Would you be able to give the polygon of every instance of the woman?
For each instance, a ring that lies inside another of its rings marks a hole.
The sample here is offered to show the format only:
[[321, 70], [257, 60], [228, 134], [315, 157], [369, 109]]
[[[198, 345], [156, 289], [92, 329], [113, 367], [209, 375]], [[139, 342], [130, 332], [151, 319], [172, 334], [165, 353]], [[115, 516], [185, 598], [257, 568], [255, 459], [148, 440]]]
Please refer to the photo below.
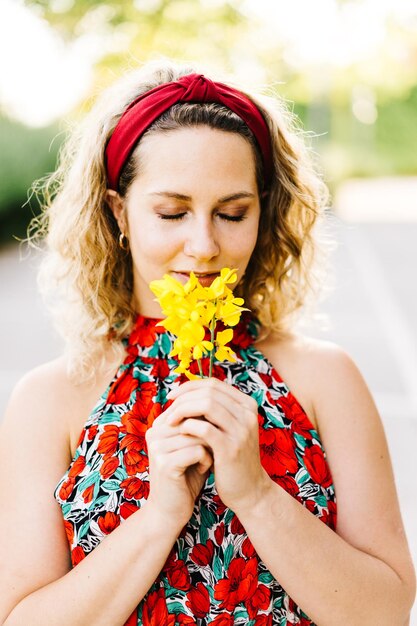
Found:
[[[256, 98], [183, 67], [164, 63], [132, 74], [102, 97], [62, 156], [60, 168], [49, 184], [47, 253], [42, 274], [44, 284], [58, 292], [59, 322], [69, 344], [68, 354], [29, 373], [15, 389], [1, 430], [1, 491], [5, 505], [1, 509], [1, 622], [5, 624], [159, 624], [239, 624], [406, 625], [414, 596], [414, 574], [401, 521], [388, 452], [378, 414], [366, 386], [351, 359], [336, 346], [302, 337], [291, 330], [290, 320], [305, 300], [313, 281], [318, 248], [314, 228], [324, 208], [324, 191], [284, 113], [265, 98]], [[173, 372], [178, 363], [169, 355], [174, 337], [156, 324], [163, 316], [148, 284], [168, 273], [184, 283], [193, 270], [204, 284], [210, 284], [223, 267], [237, 268], [237, 293], [253, 313], [242, 315], [231, 344], [238, 361], [215, 363], [212, 378], [190, 380]]]

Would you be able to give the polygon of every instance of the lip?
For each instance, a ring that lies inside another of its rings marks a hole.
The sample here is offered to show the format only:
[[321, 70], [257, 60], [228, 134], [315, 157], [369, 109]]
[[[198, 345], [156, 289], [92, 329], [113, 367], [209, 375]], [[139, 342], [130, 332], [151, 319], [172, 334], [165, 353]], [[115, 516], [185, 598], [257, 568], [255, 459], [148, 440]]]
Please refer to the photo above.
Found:
[[[206, 272], [202, 273], [194, 272], [199, 281], [201, 285], [206, 286], [210, 286], [217, 276], [218, 277], [220, 274], [220, 272]], [[173, 272], [174, 276], [184, 284], [189, 280], [190, 276], [190, 272]]]

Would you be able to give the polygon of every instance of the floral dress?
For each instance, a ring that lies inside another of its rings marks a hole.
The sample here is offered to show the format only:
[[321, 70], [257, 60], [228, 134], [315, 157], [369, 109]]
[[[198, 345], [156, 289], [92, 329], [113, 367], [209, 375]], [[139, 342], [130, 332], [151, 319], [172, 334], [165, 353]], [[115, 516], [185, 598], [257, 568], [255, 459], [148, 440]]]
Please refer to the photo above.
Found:
[[[166, 397], [173, 385], [186, 380], [173, 372], [179, 363], [169, 355], [175, 336], [157, 324], [158, 320], [139, 315], [130, 336], [125, 340], [127, 355], [110, 384], [88, 418], [79, 439], [73, 461], [55, 489], [55, 498], [61, 506], [74, 567], [120, 524], [144, 505], [149, 493], [148, 462], [145, 433], [167, 404]], [[216, 491], [215, 476], [210, 473], [197, 501], [191, 518], [177, 539], [160, 574], [126, 623], [130, 626], [228, 625], [263, 626], [294, 624], [308, 625], [313, 623], [286, 593], [258, 556], [237, 516], [223, 504]], [[261, 462], [271, 478], [333, 530], [336, 522], [336, 507], [333, 483], [319, 435], [302, 408], [271, 364], [254, 345], [260, 323], [246, 312], [235, 329], [231, 347], [237, 355], [237, 362], [215, 362], [212, 374], [257, 399]], [[203, 358], [203, 371], [207, 374], [208, 358]]]

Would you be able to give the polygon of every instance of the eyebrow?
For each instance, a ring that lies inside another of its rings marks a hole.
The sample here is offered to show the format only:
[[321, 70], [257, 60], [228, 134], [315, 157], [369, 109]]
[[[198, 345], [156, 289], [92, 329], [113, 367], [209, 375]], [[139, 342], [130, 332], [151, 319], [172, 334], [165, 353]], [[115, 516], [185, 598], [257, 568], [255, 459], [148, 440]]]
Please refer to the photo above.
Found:
[[[247, 198], [251, 199], [255, 198], [255, 194], [243, 191], [228, 195], [223, 197], [218, 200], [218, 204], [224, 204], [236, 200]], [[189, 202], [192, 201], [192, 197], [174, 192], [166, 191], [159, 192], [153, 192], [148, 195], [155, 196], [163, 196], [172, 198], [177, 200]]]

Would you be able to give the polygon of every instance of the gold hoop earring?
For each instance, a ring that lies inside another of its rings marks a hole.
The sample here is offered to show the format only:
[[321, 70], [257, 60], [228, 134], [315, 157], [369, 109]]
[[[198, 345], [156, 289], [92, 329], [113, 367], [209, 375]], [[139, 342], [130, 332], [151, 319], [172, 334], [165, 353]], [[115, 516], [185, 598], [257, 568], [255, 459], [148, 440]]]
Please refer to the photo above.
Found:
[[120, 232], [118, 240], [120, 248], [126, 251], [129, 247], [129, 243], [128, 238], [123, 234], [125, 233]]

